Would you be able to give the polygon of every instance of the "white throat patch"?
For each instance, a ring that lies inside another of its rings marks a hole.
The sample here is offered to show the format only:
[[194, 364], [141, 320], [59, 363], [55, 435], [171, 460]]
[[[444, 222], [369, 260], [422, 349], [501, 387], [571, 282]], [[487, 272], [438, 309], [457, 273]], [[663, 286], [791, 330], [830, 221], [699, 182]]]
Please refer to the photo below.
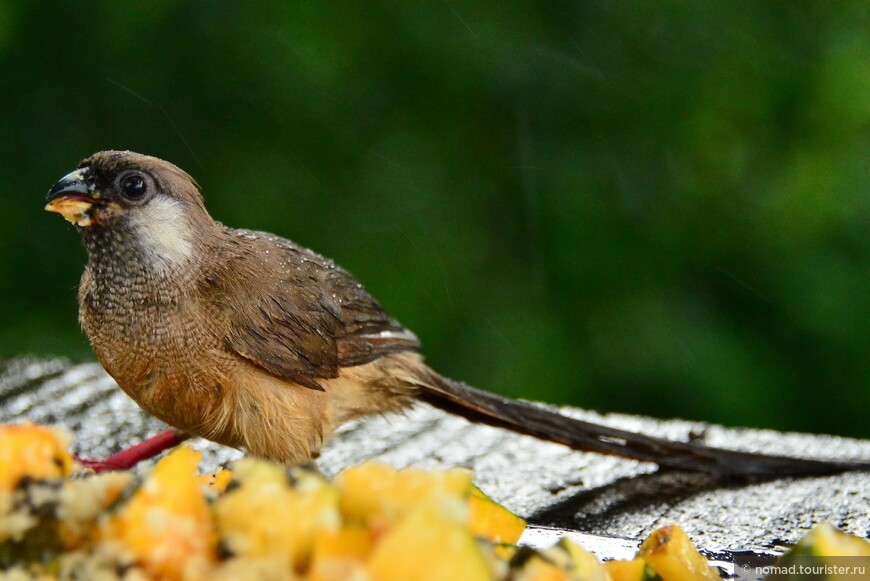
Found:
[[155, 268], [183, 266], [192, 255], [192, 234], [191, 229], [184, 216], [184, 209], [179, 202], [164, 196], [159, 196], [154, 198], [144, 206], [131, 212], [130, 225], [140, 247]]

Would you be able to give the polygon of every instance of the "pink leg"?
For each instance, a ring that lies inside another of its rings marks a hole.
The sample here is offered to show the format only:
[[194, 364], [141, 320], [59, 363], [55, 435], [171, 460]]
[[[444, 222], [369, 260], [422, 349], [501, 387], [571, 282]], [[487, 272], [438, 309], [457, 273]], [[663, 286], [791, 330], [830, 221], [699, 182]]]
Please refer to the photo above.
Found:
[[191, 437], [190, 435], [173, 429], [169, 429], [121, 451], [114, 454], [103, 460], [76, 459], [81, 465], [96, 472], [116, 470], [126, 470], [145, 460], [152, 458], [165, 450], [176, 446]]

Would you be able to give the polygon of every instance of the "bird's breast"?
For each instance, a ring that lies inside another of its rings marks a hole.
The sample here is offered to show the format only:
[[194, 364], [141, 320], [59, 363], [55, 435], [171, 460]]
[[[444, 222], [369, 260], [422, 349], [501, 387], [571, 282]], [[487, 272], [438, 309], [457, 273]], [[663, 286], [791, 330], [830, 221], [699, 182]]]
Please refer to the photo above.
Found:
[[121, 281], [107, 281], [87, 272], [80, 288], [80, 321], [100, 362], [126, 392], [140, 402], [154, 387], [166, 383], [160, 378], [171, 378], [171, 384], [181, 384], [189, 376], [195, 376], [208, 360], [213, 359], [210, 354], [220, 349], [220, 342], [213, 325], [206, 323], [196, 296], [180, 292], [178, 288], [167, 288], [164, 292], [159, 286], [132, 279]]

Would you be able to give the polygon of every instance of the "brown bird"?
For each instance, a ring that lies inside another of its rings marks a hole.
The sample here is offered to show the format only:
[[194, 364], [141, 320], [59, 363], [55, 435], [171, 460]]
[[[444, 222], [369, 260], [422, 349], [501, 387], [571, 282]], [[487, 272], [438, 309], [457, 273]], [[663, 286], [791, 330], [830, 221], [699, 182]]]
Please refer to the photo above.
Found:
[[163, 160], [130, 152], [106, 151], [92, 155], [50, 189], [46, 209], [64, 215], [80, 232], [89, 257], [79, 289], [80, 321], [100, 362], [121, 388], [146, 411], [178, 429], [259, 456], [290, 463], [310, 461], [339, 426], [358, 416], [401, 411], [419, 400], [473, 420], [589, 451], [624, 456], [675, 468], [726, 475], [817, 474], [870, 467], [870, 462], [834, 462], [753, 454], [708, 447], [700, 443], [665, 440], [574, 419], [526, 402], [507, 399], [446, 378], [424, 365], [417, 337], [389, 316], [359, 282], [333, 262], [293, 242], [267, 233], [233, 229], [211, 219], [196, 183], [186, 172]]

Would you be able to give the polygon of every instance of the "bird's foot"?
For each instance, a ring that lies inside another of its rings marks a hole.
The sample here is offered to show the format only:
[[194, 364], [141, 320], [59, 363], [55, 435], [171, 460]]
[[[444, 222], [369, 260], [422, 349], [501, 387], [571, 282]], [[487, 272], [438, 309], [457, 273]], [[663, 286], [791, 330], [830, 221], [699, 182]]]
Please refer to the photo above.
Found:
[[190, 435], [174, 429], [169, 429], [110, 456], [102, 460], [82, 459], [77, 457], [77, 461], [85, 468], [97, 472], [126, 470], [131, 468], [140, 462], [150, 459], [190, 438]]

